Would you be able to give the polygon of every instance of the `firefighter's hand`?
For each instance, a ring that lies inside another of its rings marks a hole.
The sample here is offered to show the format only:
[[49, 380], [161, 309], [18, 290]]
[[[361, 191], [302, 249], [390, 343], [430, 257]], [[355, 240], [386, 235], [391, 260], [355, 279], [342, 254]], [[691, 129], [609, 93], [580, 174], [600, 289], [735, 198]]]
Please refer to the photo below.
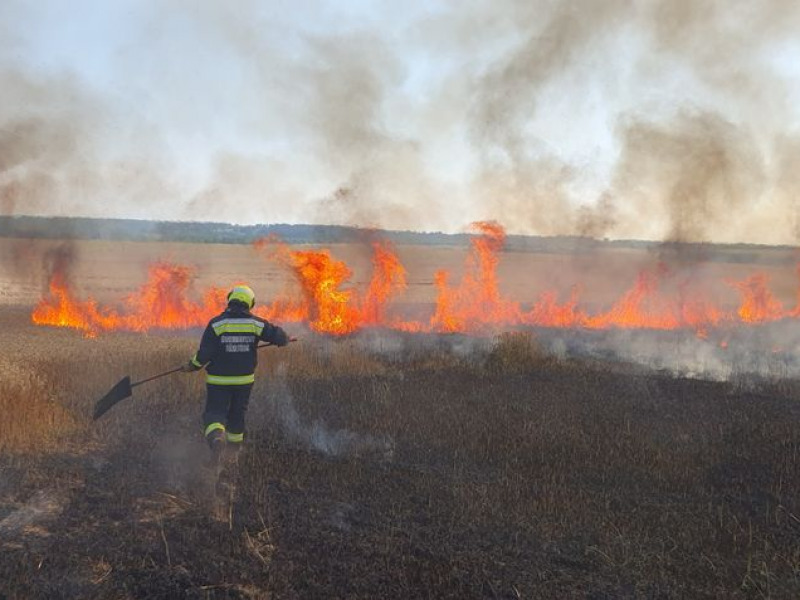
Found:
[[273, 340], [273, 344], [279, 347], [283, 347], [289, 344], [289, 337], [284, 330], [277, 326]]
[[182, 371], [185, 372], [193, 372], [199, 370], [199, 367], [194, 364], [191, 360], [188, 360], [182, 367]]

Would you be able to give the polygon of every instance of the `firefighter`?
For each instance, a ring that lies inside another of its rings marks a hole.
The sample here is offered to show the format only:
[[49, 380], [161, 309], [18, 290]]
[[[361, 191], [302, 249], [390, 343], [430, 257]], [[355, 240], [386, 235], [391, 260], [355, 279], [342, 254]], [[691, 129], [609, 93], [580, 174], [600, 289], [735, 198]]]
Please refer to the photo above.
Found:
[[245, 285], [237, 285], [227, 295], [228, 305], [224, 312], [210, 320], [203, 334], [198, 351], [183, 367], [184, 372], [192, 372], [206, 367], [207, 399], [203, 416], [204, 434], [211, 450], [213, 462], [218, 463], [227, 443], [231, 449], [238, 450], [244, 440], [246, 410], [254, 381], [254, 374], [257, 361], [257, 347], [260, 340], [279, 346], [286, 346], [290, 340], [285, 331], [250, 312], [255, 303], [255, 295], [252, 289]]

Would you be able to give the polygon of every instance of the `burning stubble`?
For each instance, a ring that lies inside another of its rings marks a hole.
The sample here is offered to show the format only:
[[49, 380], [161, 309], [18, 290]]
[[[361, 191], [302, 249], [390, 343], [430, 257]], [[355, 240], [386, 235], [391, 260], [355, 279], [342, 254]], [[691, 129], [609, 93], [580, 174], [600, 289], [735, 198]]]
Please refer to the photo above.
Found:
[[[787, 306], [771, 291], [768, 271], [752, 271], [744, 276], [713, 282], [703, 272], [712, 263], [691, 261], [677, 266], [647, 261], [627, 290], [620, 288], [607, 306], [584, 301], [579, 280], [568, 295], [557, 289], [546, 289], [535, 298], [511, 299], [503, 290], [498, 272], [506, 237], [503, 228], [494, 222], [473, 223], [474, 232], [459, 280], [450, 269], [438, 269], [434, 274], [435, 302], [428, 319], [410, 320], [392, 306], [407, 288], [406, 270], [392, 245], [384, 242], [373, 242], [371, 274], [365, 286], [352, 285], [353, 269], [344, 261], [335, 257], [330, 249], [295, 249], [275, 240], [257, 243], [269, 260], [277, 261], [294, 276], [296, 288], [256, 308], [256, 313], [269, 320], [284, 323], [306, 323], [312, 330], [336, 336], [348, 335], [365, 328], [382, 327], [406, 332], [489, 333], [505, 328], [527, 327], [581, 328], [592, 330], [616, 329], [689, 330], [704, 338], [710, 329], [756, 325], [799, 317], [800, 304], [795, 293], [795, 304]], [[201, 301], [192, 298], [193, 269], [177, 264], [157, 262], [150, 265], [147, 282], [123, 301], [121, 309], [97, 304], [93, 299], [80, 300], [60, 271], [52, 271], [49, 290], [31, 314], [37, 324], [75, 327], [90, 335], [117, 329], [144, 331], [154, 328], [183, 328], [201, 326], [224, 306], [225, 289], [213, 287], [203, 291]], [[720, 299], [720, 287], [739, 296], [738, 305]]]
[[[405, 268], [391, 245], [372, 240], [372, 275], [363, 285], [353, 285], [351, 267], [328, 249], [296, 249], [275, 240], [259, 244], [269, 260], [281, 262], [295, 277], [297, 293], [278, 297], [257, 307], [257, 314], [300, 332], [316, 347], [354, 341], [358, 348], [392, 360], [412, 362], [419, 351], [434, 348], [472, 363], [491, 362], [492, 338], [503, 332], [519, 330], [534, 337], [543, 352], [561, 359], [587, 357], [641, 364], [687, 376], [724, 379], [747, 373], [779, 378], [798, 367], [798, 318], [800, 314], [800, 292], [795, 292], [795, 304], [785, 304], [786, 290], [778, 297], [773, 290], [769, 270], [751, 272], [744, 276], [711, 282], [714, 255], [706, 262], [690, 262], [681, 270], [663, 263], [642, 269], [629, 289], [621, 291], [607, 307], [590, 303], [576, 287], [568, 295], [549, 289], [525, 302], [508, 296], [500, 276], [506, 233], [496, 222], [473, 223], [473, 234], [459, 278], [449, 269], [440, 269], [435, 276], [435, 302], [428, 317], [409, 321], [392, 303], [402, 296], [407, 282]], [[103, 305], [90, 298], [81, 300], [73, 289], [69, 274], [75, 262], [71, 243], [54, 248], [47, 256], [46, 269], [50, 276], [48, 292], [31, 315], [36, 324], [77, 328], [90, 337], [117, 330], [143, 331], [200, 327], [224, 306], [225, 289], [212, 288], [203, 292], [201, 302], [191, 288], [196, 272], [182, 265], [159, 262], [150, 265], [147, 282], [116, 305]], [[323, 451], [336, 453], [361, 444], [357, 436], [329, 431], [323, 424], [295, 424], [299, 438]], [[721, 302], [718, 288], [726, 288], [729, 299]], [[285, 418], [293, 420], [290, 401]], [[738, 296], [738, 303], [730, 303], [730, 296]]]

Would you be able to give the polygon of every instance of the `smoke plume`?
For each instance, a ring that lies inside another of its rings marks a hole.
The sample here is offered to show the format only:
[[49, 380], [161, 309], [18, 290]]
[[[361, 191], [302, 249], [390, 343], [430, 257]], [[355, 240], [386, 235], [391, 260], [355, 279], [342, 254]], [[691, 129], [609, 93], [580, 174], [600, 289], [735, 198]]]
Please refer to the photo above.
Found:
[[9, 3], [0, 10], [0, 95], [0, 210], [4, 214], [48, 214], [254, 222], [303, 222], [348, 224], [379, 228], [456, 231], [472, 220], [496, 219], [515, 233], [688, 241], [796, 243], [800, 221], [797, 205], [797, 69], [790, 57], [797, 54], [800, 5], [791, 1], [585, 0], [578, 2], [468, 0], [455, 6], [383, 2], [361, 12], [320, 0], [281, 8], [251, 1], [231, 4], [175, 0], [165, 3], [119, 3], [96, 17], [110, 31], [92, 38], [91, 23], [68, 14]]

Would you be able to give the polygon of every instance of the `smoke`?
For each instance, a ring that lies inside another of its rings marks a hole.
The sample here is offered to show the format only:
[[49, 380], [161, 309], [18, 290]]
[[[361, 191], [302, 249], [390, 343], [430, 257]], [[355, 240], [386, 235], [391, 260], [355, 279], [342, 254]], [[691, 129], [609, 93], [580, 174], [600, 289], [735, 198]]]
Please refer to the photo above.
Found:
[[566, 234], [590, 231], [593, 227], [586, 223], [587, 213], [584, 209], [578, 216], [570, 201], [569, 187], [575, 180], [576, 168], [548, 151], [546, 140], [531, 134], [532, 122], [547, 100], [548, 85], [566, 72], [576, 61], [596, 50], [605, 37], [611, 34], [628, 3], [624, 1], [585, 2], [580, 8], [573, 3], [540, 3], [507, 2], [505, 7], [515, 15], [513, 30], [504, 35], [516, 34], [522, 40], [486, 70], [474, 83], [469, 118], [471, 138], [481, 157], [481, 164], [476, 183], [476, 192], [487, 213], [504, 222], [523, 223], [526, 229], [546, 234]]
[[706, 337], [700, 337], [691, 332], [683, 330], [669, 332], [612, 330], [603, 332], [538, 330], [535, 339], [543, 351], [560, 359], [598, 359], [608, 365], [624, 363], [666, 373], [672, 376], [717, 381], [743, 380], [774, 382], [790, 379], [800, 366], [800, 354], [797, 349], [800, 338], [800, 327], [768, 324], [757, 328], [715, 331]]
[[[137, 216], [137, 210], [149, 215], [158, 201], [174, 190], [151, 158], [159, 155], [152, 138], [142, 148], [137, 141], [126, 139], [128, 128], [137, 128], [141, 123], [125, 123], [103, 100], [84, 89], [80, 81], [68, 75], [49, 76], [29, 74], [0, 65], [0, 214], [41, 214], [51, 216]], [[126, 146], [134, 146], [127, 153], [118, 151], [115, 146]]]
[[[585, 0], [578, 2], [468, 0], [457, 5], [383, 2], [359, 13], [323, 0], [271, 7], [251, 0], [234, 5], [174, 0], [166, 3], [124, 3], [100, 13], [96, 22], [111, 29], [103, 36], [89, 36], [91, 23], [12, 3], [0, 9], [3, 32], [0, 53], [0, 210], [5, 214], [56, 214], [253, 222], [317, 222], [397, 229], [456, 231], [472, 220], [496, 219], [515, 233], [688, 241], [795, 243], [800, 225], [797, 203], [797, 73], [789, 58], [797, 51], [800, 5], [791, 1]], [[82, 51], [96, 58], [90, 63], [53, 57]]]
[[[505, 36], [520, 40], [490, 65], [476, 82], [470, 113], [472, 139], [481, 152], [481, 167], [476, 188], [485, 212], [528, 232], [635, 238], [675, 241], [752, 241], [794, 243], [797, 239], [798, 208], [781, 166], [791, 159], [782, 132], [793, 119], [788, 83], [764, 57], [792, 37], [800, 17], [798, 4], [778, 0], [755, 6], [747, 2], [587, 1], [579, 3], [506, 2], [503, 7], [515, 17], [501, 28]], [[597, 126], [577, 112], [568, 116], [558, 106], [597, 114], [599, 109], [574, 98], [601, 92], [605, 121], [599, 127], [615, 133], [620, 155], [610, 166], [608, 184], [591, 203], [575, 196], [583, 165], [561, 159], [547, 148], [557, 141], [532, 134], [537, 129], [568, 137], [585, 134], [587, 146], [599, 139], [596, 130], [574, 131], [581, 126]], [[558, 116], [559, 129], [537, 126], [537, 121]], [[469, 27], [480, 28], [481, 13]], [[691, 95], [684, 90], [699, 88], [703, 94]], [[777, 174], [769, 167], [772, 163], [779, 165]]]
[[309, 124], [318, 137], [316, 150], [333, 172], [343, 174], [339, 187], [322, 201], [318, 218], [324, 222], [353, 223], [377, 227], [402, 227], [414, 222], [415, 208], [425, 202], [433, 208], [426, 217], [432, 224], [440, 220], [433, 201], [434, 184], [426, 171], [417, 141], [392, 133], [383, 121], [382, 111], [393, 90], [401, 86], [404, 75], [402, 65], [378, 36], [352, 36], [347, 39], [311, 39], [313, 62], [306, 74], [312, 86], [308, 114]]
[[[781, 226], [790, 228], [795, 239], [800, 239], [800, 210], [797, 200], [800, 196], [800, 136], [790, 137], [780, 136], [777, 141], [778, 154], [779, 158], [777, 168], [775, 192], [762, 207], [763, 214], [772, 215], [781, 215], [785, 220]], [[771, 219], [762, 219], [759, 225], [764, 229], [759, 231], [759, 236], [767, 237], [769, 228], [775, 225]]]
[[[646, 236], [673, 242], [691, 242], [715, 239], [733, 242], [744, 238], [752, 224], [741, 217], [750, 215], [750, 203], [761, 196], [765, 183], [765, 168], [751, 137], [732, 124], [711, 113], [680, 114], [669, 125], [656, 125], [636, 119], [620, 125], [623, 151], [617, 167], [614, 183], [615, 197], [625, 197], [627, 202], [612, 206], [612, 212], [623, 237], [630, 236], [643, 226], [657, 227]], [[639, 221], [646, 214], [647, 220]]]
[[[32, 80], [17, 71], [0, 71], [0, 185], [0, 210], [4, 214], [45, 212], [50, 207], [59, 206], [61, 201], [66, 202], [66, 211], [70, 209], [69, 199], [59, 193], [65, 178], [76, 177], [81, 168], [79, 157], [89, 154], [88, 126], [84, 119], [84, 111], [91, 108], [86, 98], [82, 98], [73, 81], [66, 79], [45, 82]], [[69, 169], [63, 169], [69, 163]]]
[[[800, 326], [783, 322], [744, 328], [723, 328], [712, 330], [699, 337], [696, 332], [684, 329], [670, 331], [613, 329], [600, 331], [581, 329], [539, 328], [521, 328], [519, 332], [527, 332], [537, 356], [554, 358], [559, 361], [578, 360], [599, 360], [607, 368], [625, 368], [630, 365], [675, 376], [716, 381], [727, 381], [750, 377], [754, 382], [763, 381], [775, 382], [790, 379], [800, 366]], [[486, 330], [482, 336], [427, 334], [410, 335], [391, 331], [364, 331], [350, 341], [359, 351], [383, 361], [400, 365], [416, 364], [458, 364], [478, 369], [488, 366], [494, 353], [504, 342], [504, 329], [493, 334]], [[332, 344], [324, 338], [315, 338], [314, 345], [321, 351], [341, 352], [341, 344]], [[289, 420], [298, 418], [295, 413]]]
[[43, 270], [46, 275], [45, 284], [51, 281], [55, 278], [64, 283], [68, 283], [71, 279], [73, 267], [76, 261], [76, 252], [74, 243], [67, 241], [50, 248], [45, 251], [42, 258], [42, 263]]
[[290, 440], [330, 456], [340, 456], [365, 453], [378, 453], [389, 461], [394, 455], [394, 442], [391, 438], [383, 436], [374, 436], [345, 429], [331, 430], [321, 418], [308, 423], [304, 422], [297, 410], [286, 377], [286, 364], [281, 364], [270, 381], [265, 398], [259, 399], [251, 404], [251, 422], [264, 424], [265, 419], [277, 426], [283, 435]]

